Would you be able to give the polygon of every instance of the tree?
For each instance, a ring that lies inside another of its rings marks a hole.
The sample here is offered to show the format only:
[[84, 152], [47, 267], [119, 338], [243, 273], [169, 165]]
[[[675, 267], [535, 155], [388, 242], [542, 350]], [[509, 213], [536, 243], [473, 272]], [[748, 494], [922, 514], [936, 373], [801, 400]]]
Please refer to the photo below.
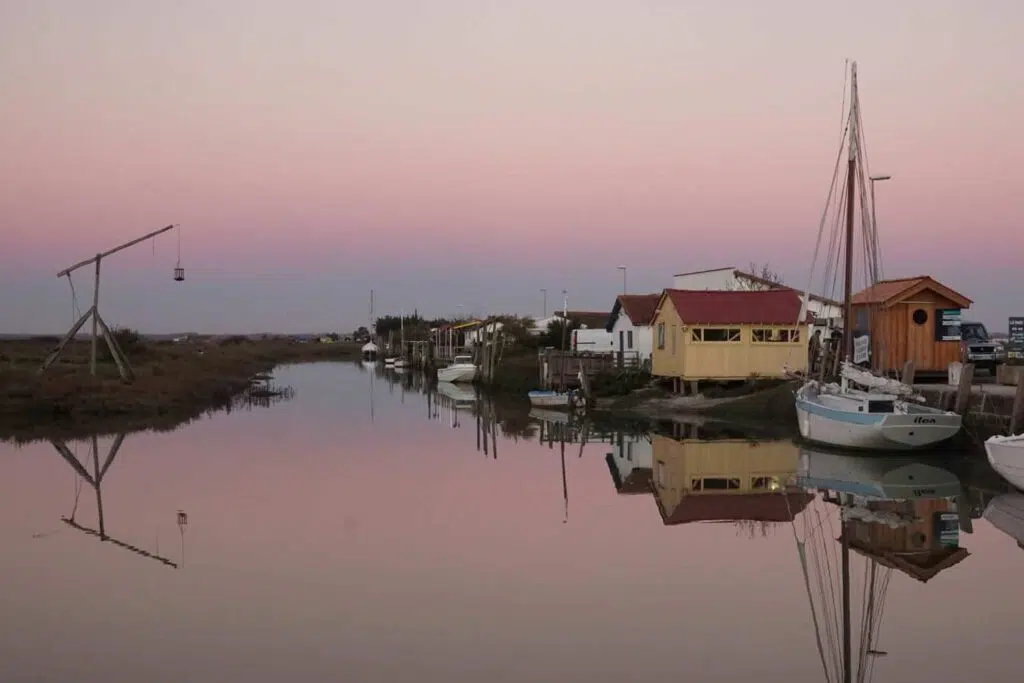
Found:
[[553, 320], [549, 323], [547, 332], [543, 340], [545, 345], [561, 349], [564, 342], [567, 350], [571, 344], [571, 339], [572, 331], [579, 328], [580, 322], [578, 319], [571, 317], [566, 320], [559, 317]]
[[767, 263], [759, 265], [751, 261], [745, 274], [753, 276], [752, 279], [741, 276], [737, 277], [728, 289], [734, 291], [766, 291], [785, 287], [784, 278]]

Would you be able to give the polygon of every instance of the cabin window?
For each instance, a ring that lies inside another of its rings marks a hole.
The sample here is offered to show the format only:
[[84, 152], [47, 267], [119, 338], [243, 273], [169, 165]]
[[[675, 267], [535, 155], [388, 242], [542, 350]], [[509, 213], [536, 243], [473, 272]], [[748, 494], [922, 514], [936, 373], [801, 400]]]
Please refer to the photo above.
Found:
[[919, 309], [914, 310], [912, 314], [912, 319], [915, 324], [919, 326], [924, 325], [928, 320], [928, 313], [923, 309]]
[[894, 400], [868, 400], [868, 413], [894, 413]]
[[714, 477], [705, 477], [703, 478], [695, 478], [691, 479], [691, 491], [736, 490], [740, 488], [740, 478]]
[[772, 490], [777, 488], [781, 485], [778, 477], [768, 476], [756, 476], [751, 478], [751, 488], [755, 490]]
[[800, 341], [800, 333], [799, 329], [782, 328], [754, 328], [752, 331], [752, 341], [756, 343], [795, 343]]
[[633, 332], [634, 331], [631, 330], [627, 331], [627, 346], [628, 350], [633, 348]]
[[703, 342], [707, 343], [724, 342], [739, 342], [741, 339], [741, 332], [740, 328], [716, 328], [709, 327], [705, 328], [692, 328], [691, 333], [691, 342]]
[[663, 322], [659, 322], [657, 326], [657, 348], [662, 350], [665, 349], [665, 326]]
[[855, 314], [854, 333], [866, 334], [870, 333], [870, 319], [869, 310], [863, 307], [858, 309]]

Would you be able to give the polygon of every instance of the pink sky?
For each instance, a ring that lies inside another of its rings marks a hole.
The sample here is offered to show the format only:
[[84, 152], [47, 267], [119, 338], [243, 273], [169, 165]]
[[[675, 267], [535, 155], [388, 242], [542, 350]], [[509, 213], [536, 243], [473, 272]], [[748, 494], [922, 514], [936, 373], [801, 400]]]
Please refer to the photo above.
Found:
[[[1014, 70], [1024, 56], [1018, 37], [1024, 10], [1010, 3], [863, 2], [851, 7], [806, 1], [721, 3], [574, 1], [557, 2], [182, 2], [161, 6], [124, 1], [0, 3], [0, 150], [0, 286], [10, 293], [0, 310], [1, 331], [56, 331], [70, 322], [69, 289], [52, 274], [87, 255], [171, 222], [182, 223], [186, 284], [173, 286], [174, 240], [120, 255], [108, 264], [104, 314], [110, 321], [150, 330], [244, 331], [352, 327], [365, 321], [367, 291], [373, 286], [382, 310], [413, 309], [440, 314], [463, 310], [540, 313], [540, 288], [569, 289], [571, 307], [605, 309], [622, 284], [617, 265], [628, 265], [630, 290], [658, 290], [678, 271], [769, 261], [793, 284], [803, 285], [836, 149], [845, 58], [858, 59], [871, 168], [894, 177], [877, 188], [887, 276], [930, 273], [977, 301], [971, 315], [1004, 330], [1006, 316], [1024, 313], [1012, 299], [1024, 237], [1013, 219], [1024, 178], [1024, 144], [1013, 126], [1024, 117], [1024, 91]], [[76, 281], [81, 292], [90, 289], [84, 273]]]

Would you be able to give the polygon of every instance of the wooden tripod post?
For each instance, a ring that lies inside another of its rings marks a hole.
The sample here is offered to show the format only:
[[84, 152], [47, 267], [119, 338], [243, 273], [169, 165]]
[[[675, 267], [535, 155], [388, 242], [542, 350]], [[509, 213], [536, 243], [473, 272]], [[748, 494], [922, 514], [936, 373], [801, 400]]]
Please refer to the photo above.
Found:
[[155, 237], [176, 227], [172, 224], [79, 262], [57, 273], [57, 277], [70, 277], [72, 272], [90, 264], [95, 264], [95, 276], [92, 306], [79, 318], [58, 345], [45, 359], [38, 372], [42, 374], [57, 360], [66, 346], [75, 336], [84, 324], [91, 318], [92, 324], [92, 332], [90, 362], [90, 374], [96, 376], [97, 367], [98, 337], [102, 334], [123, 381], [131, 381], [134, 377], [126, 356], [98, 311], [101, 264], [102, 259], [141, 242]]

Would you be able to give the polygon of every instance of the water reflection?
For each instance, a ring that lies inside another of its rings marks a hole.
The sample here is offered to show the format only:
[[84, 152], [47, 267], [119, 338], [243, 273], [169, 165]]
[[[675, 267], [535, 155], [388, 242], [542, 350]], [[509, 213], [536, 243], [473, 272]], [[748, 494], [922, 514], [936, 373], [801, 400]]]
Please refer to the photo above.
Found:
[[[101, 465], [101, 451], [99, 438], [94, 436], [87, 440], [88, 446], [87, 463], [91, 464], [92, 472], [80, 460], [76, 454], [77, 448], [70, 447], [66, 441], [52, 440], [50, 442], [58, 454], [77, 474], [73, 506], [70, 515], [60, 517], [61, 521], [69, 527], [99, 540], [129, 551], [141, 557], [151, 559], [173, 568], [179, 568], [180, 564], [155, 552], [151, 552], [108, 534], [107, 529], [107, 517], [103, 506], [102, 484], [122, 446], [127, 434], [121, 433], [115, 436], [107, 449]], [[95, 528], [77, 520], [83, 483], [87, 484], [95, 493]], [[183, 566], [185, 549], [185, 527], [187, 523], [187, 514], [179, 509], [176, 517], [181, 538], [179, 562]], [[46, 536], [42, 534], [34, 534], [37, 538]]]
[[[740, 680], [762, 676], [790, 681], [866, 681], [874, 669], [880, 681], [965, 677], [995, 683], [1018, 651], [1024, 616], [1005, 598], [1016, 589], [1024, 500], [977, 458], [925, 455], [861, 456], [802, 448], [786, 439], [692, 418], [647, 431], [530, 408], [528, 402], [481, 396], [469, 387], [431, 384], [417, 374], [338, 366], [289, 368], [280, 379], [297, 388], [294, 400], [254, 412], [239, 411], [190, 425], [182, 432], [39, 444], [0, 453], [0, 540], [11, 556], [0, 568], [0, 601], [12, 620], [0, 632], [0, 681], [214, 680], [379, 681], [462, 680], [655, 681], [678, 675], [681, 660], [693, 680]], [[175, 516], [180, 505], [203, 521], [189, 547], [189, 572], [165, 572], [163, 566], [183, 566], [189, 515]], [[116, 638], [120, 648], [102, 658], [50, 656], [53, 643], [88, 655]], [[58, 541], [30, 539], [48, 519], [63, 532]], [[986, 620], [986, 629], [949, 627], [965, 612]], [[146, 537], [177, 522], [167, 549]], [[77, 498], [58, 484], [73, 469]]]

